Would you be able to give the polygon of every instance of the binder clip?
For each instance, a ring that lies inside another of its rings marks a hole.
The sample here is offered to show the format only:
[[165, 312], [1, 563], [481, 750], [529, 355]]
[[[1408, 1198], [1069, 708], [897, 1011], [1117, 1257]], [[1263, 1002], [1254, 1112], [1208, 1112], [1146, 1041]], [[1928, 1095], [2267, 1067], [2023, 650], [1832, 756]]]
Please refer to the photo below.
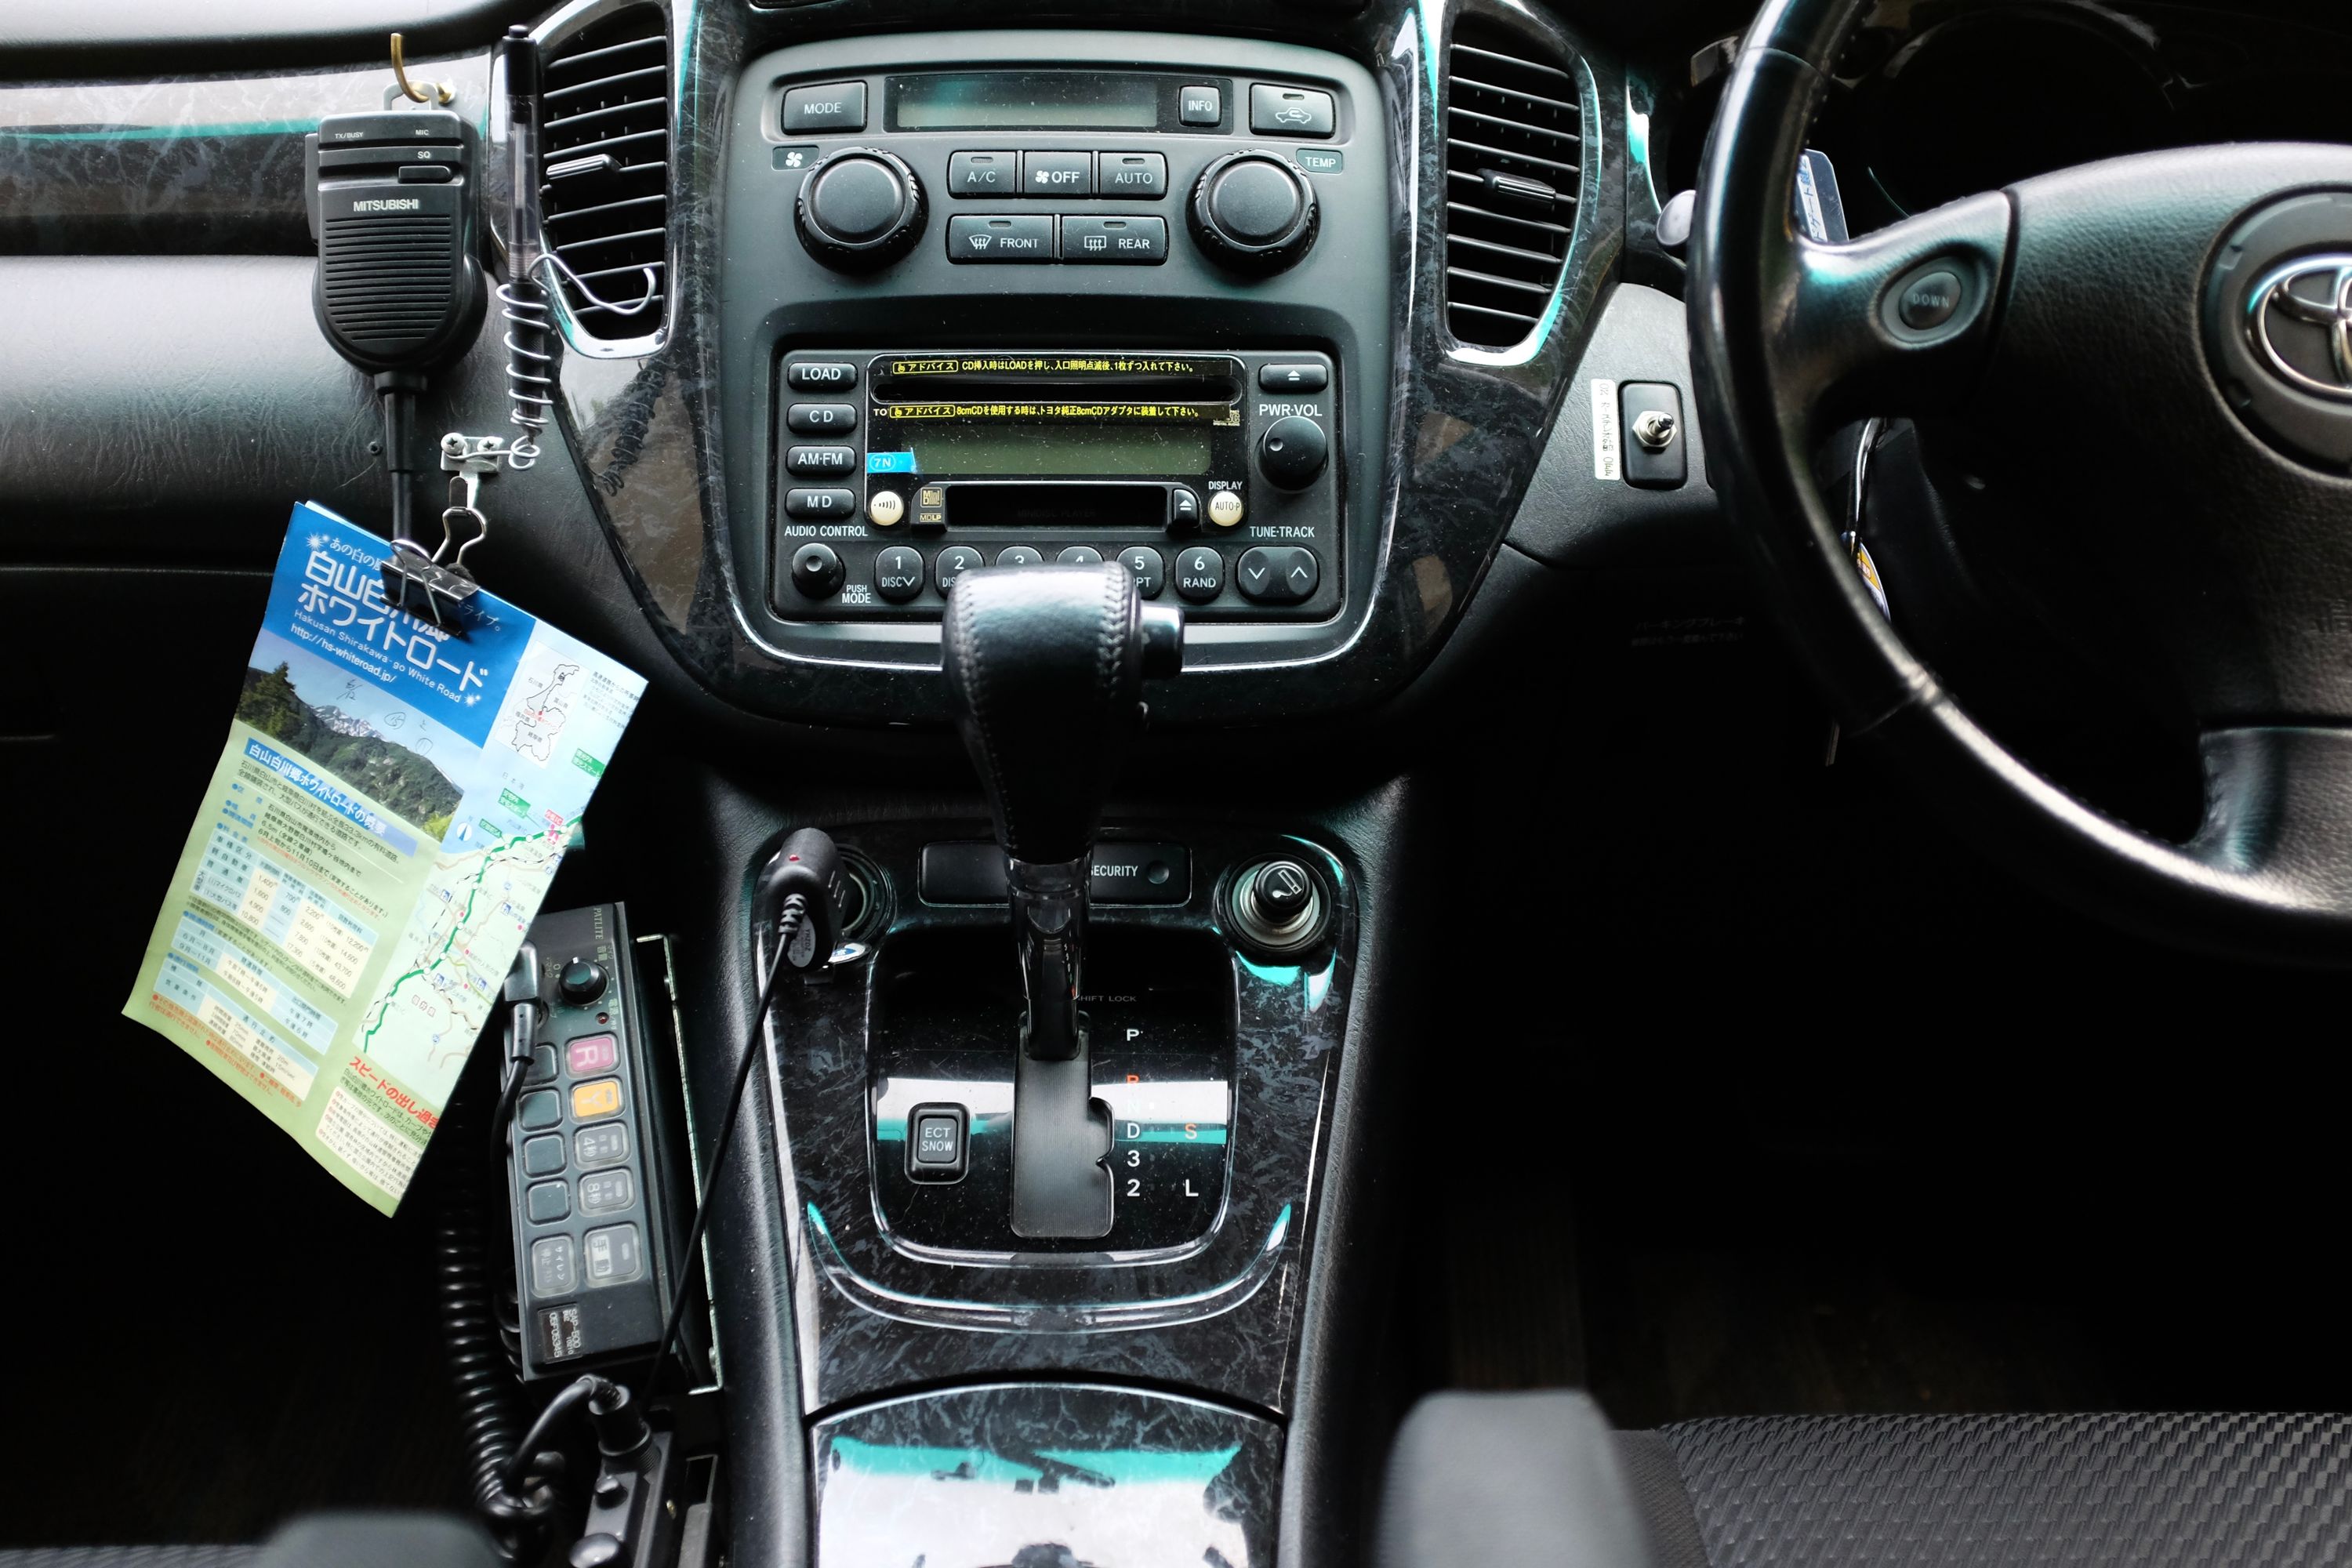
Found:
[[450, 473], [449, 503], [442, 514], [443, 539], [429, 556], [419, 542], [399, 538], [381, 568], [384, 597], [391, 605], [460, 637], [464, 637], [479, 587], [463, 563], [466, 552], [486, 538], [489, 523], [478, 505], [480, 479], [496, 471], [507, 447], [503, 437], [471, 437], [451, 432], [440, 443], [443, 469]]

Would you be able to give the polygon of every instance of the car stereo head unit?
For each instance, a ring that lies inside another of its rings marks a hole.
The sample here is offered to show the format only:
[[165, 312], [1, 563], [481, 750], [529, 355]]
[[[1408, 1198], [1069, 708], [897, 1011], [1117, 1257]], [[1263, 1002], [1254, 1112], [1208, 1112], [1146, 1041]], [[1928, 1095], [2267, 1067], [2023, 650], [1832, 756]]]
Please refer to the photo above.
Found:
[[974, 567], [1122, 559], [1146, 597], [1180, 599], [1198, 616], [1323, 619], [1339, 607], [1339, 472], [1333, 362], [1320, 352], [1202, 353], [1144, 351], [794, 351], [781, 357], [772, 604], [785, 618], [936, 618], [957, 575]]

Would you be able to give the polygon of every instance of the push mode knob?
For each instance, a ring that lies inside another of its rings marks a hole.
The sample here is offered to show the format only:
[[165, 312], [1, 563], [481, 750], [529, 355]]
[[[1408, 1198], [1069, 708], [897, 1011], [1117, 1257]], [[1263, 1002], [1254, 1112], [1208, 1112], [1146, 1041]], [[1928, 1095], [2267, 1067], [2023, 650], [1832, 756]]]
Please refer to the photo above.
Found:
[[904, 256], [920, 237], [927, 206], [921, 184], [910, 168], [896, 155], [877, 149], [854, 148], [836, 152], [820, 162], [803, 179], [794, 205], [795, 224], [803, 246], [823, 264], [837, 270], [853, 271], [875, 269]]
[[1311, 184], [1289, 162], [1265, 153], [1236, 153], [1213, 162], [1196, 183], [1190, 201], [1190, 219], [1197, 242], [1214, 258], [1236, 269], [1271, 273], [1295, 264], [1314, 242], [1319, 215]]

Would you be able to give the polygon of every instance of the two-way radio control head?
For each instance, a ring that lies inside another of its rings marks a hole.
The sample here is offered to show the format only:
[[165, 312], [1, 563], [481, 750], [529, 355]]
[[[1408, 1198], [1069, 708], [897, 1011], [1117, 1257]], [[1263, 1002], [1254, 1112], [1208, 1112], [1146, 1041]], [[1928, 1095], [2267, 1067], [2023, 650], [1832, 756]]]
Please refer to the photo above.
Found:
[[906, 255], [919, 240], [925, 226], [928, 207], [922, 184], [911, 168], [897, 155], [878, 149], [859, 147], [841, 150], [825, 157], [805, 175], [794, 203], [795, 225], [803, 246], [821, 264], [841, 271], [864, 271], [880, 268]]
[[1265, 273], [1285, 269], [1300, 259], [1314, 242], [1320, 216], [1311, 184], [1291, 163], [1267, 152], [1242, 152], [1223, 156], [1208, 165], [1193, 187], [1188, 213], [1196, 240], [1213, 259], [1238, 270]]

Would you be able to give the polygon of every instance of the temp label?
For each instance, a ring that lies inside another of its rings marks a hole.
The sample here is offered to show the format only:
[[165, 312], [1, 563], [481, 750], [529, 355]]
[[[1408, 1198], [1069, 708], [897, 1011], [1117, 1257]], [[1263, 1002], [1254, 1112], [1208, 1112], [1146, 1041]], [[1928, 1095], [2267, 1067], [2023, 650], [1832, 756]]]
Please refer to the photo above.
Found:
[[1617, 387], [1613, 380], [1595, 379], [1591, 384], [1593, 451], [1596, 479], [1610, 481], [1620, 479], [1622, 459]]

